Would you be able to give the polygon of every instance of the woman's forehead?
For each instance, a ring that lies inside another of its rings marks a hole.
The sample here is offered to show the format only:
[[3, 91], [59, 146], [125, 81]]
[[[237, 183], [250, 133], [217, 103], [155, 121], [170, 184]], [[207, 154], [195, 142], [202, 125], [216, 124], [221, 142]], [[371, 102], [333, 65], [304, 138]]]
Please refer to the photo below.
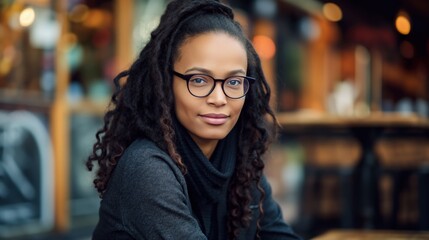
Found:
[[174, 63], [176, 70], [178, 66], [182, 70], [187, 70], [191, 68], [197, 68], [195, 67], [206, 69], [213, 72], [229, 72], [239, 70], [247, 71], [247, 54], [243, 45], [239, 40], [224, 33], [214, 32], [216, 33], [207, 33], [198, 35], [190, 38], [181, 46], [179, 52], [180, 56]]

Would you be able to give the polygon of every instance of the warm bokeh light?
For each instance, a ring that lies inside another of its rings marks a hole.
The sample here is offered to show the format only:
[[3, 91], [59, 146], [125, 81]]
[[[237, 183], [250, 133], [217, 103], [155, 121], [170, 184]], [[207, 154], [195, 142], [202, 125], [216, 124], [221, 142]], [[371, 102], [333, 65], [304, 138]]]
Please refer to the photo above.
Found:
[[265, 59], [266, 60], [270, 59], [274, 57], [276, 51], [276, 47], [274, 41], [269, 37], [262, 35], [255, 35], [253, 39], [253, 44], [255, 48], [261, 59]]
[[403, 41], [400, 46], [400, 52], [403, 57], [406, 58], [410, 59], [414, 57], [414, 49], [413, 45], [409, 42], [407, 41]]
[[406, 12], [402, 11], [400, 11], [396, 19], [395, 24], [397, 31], [402, 34], [405, 35], [409, 34], [411, 30], [411, 25], [408, 14]]
[[75, 45], [78, 41], [78, 36], [77, 38], [76, 34], [70, 32], [70, 33], [65, 34], [64, 37], [68, 45], [71, 46]]
[[88, 16], [89, 12], [89, 8], [85, 5], [83, 4], [78, 4], [70, 11], [69, 16], [70, 21], [78, 23], [85, 21], [85, 20]]
[[83, 23], [86, 27], [91, 28], [103, 28], [103, 27], [111, 25], [112, 19], [111, 13], [107, 11], [99, 9], [90, 9], [88, 15]]
[[33, 23], [35, 19], [35, 12], [33, 8], [29, 7], [27, 8], [26, 8], [20, 13], [19, 18], [19, 24], [23, 27], [27, 27], [33, 24]]
[[325, 3], [323, 6], [322, 10], [325, 17], [329, 20], [335, 22], [337, 22], [341, 20], [343, 15], [342, 16], [342, 11], [340, 7], [337, 5], [333, 3]]

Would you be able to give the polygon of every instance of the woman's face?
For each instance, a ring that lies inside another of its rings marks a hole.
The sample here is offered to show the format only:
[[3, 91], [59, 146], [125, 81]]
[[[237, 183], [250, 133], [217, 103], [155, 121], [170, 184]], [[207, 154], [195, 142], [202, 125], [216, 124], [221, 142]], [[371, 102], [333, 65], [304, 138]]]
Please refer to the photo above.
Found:
[[[239, 117], [244, 104], [245, 98], [235, 99], [228, 98], [224, 93], [222, 89], [221, 82], [217, 82], [213, 91], [207, 97], [199, 98], [192, 96], [187, 89], [187, 82], [179, 77], [174, 76], [173, 85], [173, 90], [175, 101], [175, 109], [177, 117], [180, 122], [188, 131], [193, 139], [198, 145], [219, 140], [225, 138], [235, 125]], [[240, 41], [225, 33], [211, 32], [198, 35], [185, 40], [179, 50], [178, 57], [174, 64], [174, 71], [184, 75], [191, 74], [206, 74], [211, 76], [216, 79], [224, 79], [228, 77], [240, 75], [245, 77], [247, 68], [247, 56], [245, 48]]]

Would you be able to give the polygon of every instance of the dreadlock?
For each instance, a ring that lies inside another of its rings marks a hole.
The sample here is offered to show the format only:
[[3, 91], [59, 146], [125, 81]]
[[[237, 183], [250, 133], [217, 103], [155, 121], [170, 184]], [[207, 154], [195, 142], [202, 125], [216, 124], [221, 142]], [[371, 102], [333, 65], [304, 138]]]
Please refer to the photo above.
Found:
[[[91, 171], [97, 161], [98, 167], [94, 184], [101, 197], [106, 190], [107, 184], [114, 168], [127, 147], [137, 138], [146, 138], [151, 140], [160, 148], [169, 154], [184, 174], [186, 174], [186, 167], [176, 149], [175, 142], [175, 134], [173, 126], [174, 108], [174, 101], [172, 89], [172, 67], [175, 60], [179, 57], [181, 45], [188, 39], [197, 35], [209, 32], [223, 32], [239, 40], [246, 49], [248, 57], [248, 65], [247, 74], [257, 79], [248, 92], [238, 123], [240, 135], [236, 170], [229, 186], [228, 205], [229, 212], [228, 221], [228, 233], [230, 239], [235, 239], [239, 234], [240, 229], [248, 227], [251, 220], [251, 211], [249, 206], [252, 199], [251, 188], [255, 183], [260, 193], [259, 206], [260, 214], [257, 224], [258, 233], [260, 229], [259, 220], [263, 217], [262, 204], [265, 194], [260, 184], [264, 164], [262, 158], [270, 141], [276, 132], [275, 117], [269, 105], [270, 90], [262, 71], [260, 60], [251, 43], [245, 36], [238, 23], [233, 20], [234, 16], [230, 8], [214, 0], [175, 0], [168, 5], [165, 12], [161, 18], [159, 26], [151, 34], [151, 38], [129, 69], [118, 74], [114, 79], [116, 89], [111, 99], [109, 109], [104, 117], [104, 125], [96, 134], [96, 142], [86, 164], [87, 168]], [[120, 80], [126, 77], [126, 82], [121, 85]]]

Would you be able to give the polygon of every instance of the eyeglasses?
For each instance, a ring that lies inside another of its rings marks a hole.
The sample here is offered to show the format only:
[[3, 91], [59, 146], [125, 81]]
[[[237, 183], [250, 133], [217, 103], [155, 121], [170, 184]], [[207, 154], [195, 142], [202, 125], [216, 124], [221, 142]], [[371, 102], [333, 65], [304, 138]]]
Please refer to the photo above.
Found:
[[216, 82], [221, 82], [222, 89], [225, 95], [230, 98], [234, 99], [238, 99], [244, 97], [247, 93], [249, 89], [251, 83], [255, 82], [255, 78], [250, 77], [246, 76], [231, 76], [225, 79], [216, 79], [209, 75], [203, 74], [192, 74], [184, 75], [174, 71], [173, 72], [174, 75], [182, 79], [187, 81], [187, 87], [190, 94], [196, 97], [201, 98], [206, 97], [212, 93], [216, 86]]

